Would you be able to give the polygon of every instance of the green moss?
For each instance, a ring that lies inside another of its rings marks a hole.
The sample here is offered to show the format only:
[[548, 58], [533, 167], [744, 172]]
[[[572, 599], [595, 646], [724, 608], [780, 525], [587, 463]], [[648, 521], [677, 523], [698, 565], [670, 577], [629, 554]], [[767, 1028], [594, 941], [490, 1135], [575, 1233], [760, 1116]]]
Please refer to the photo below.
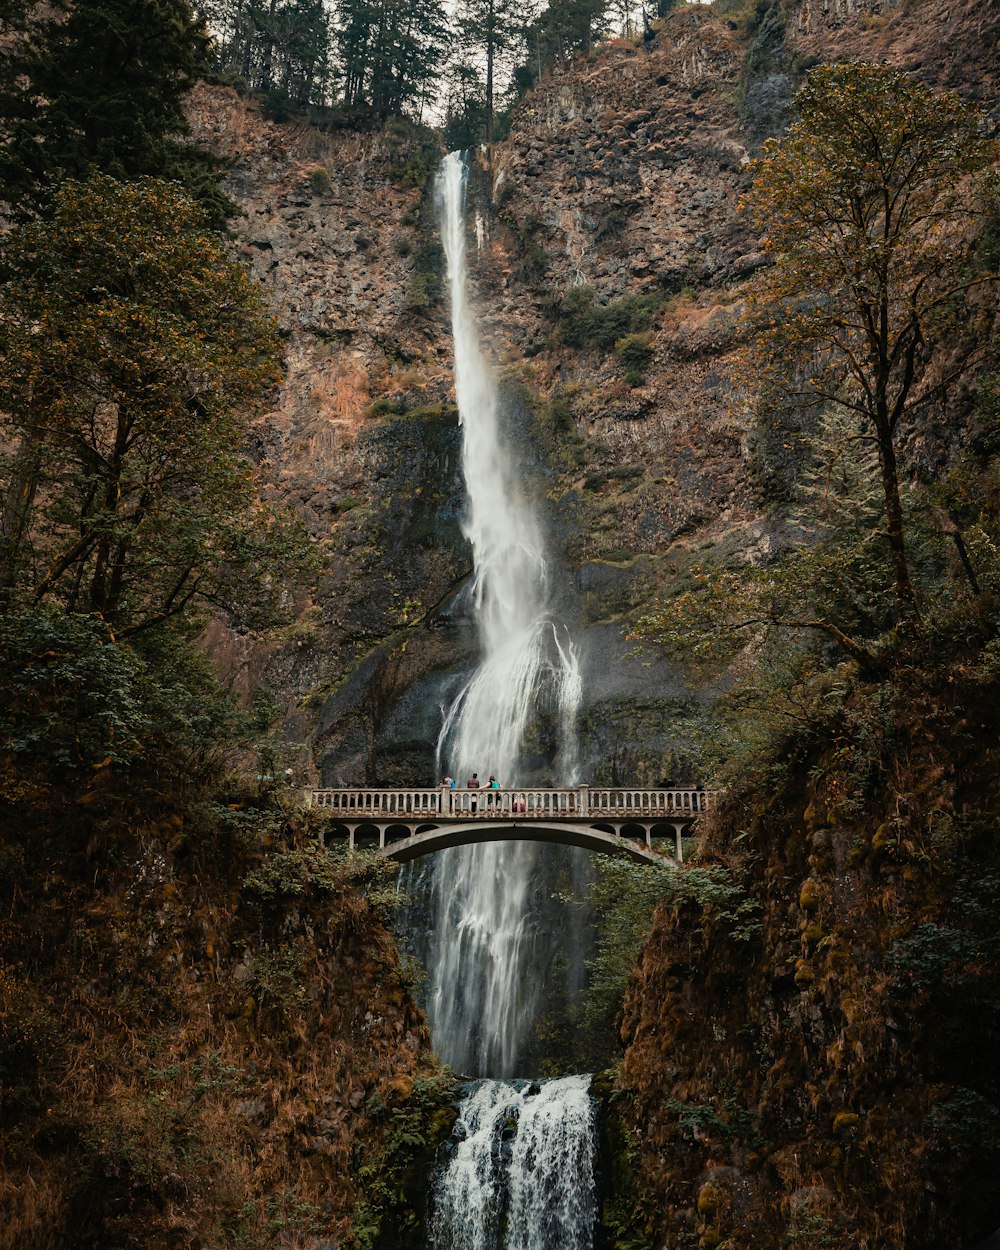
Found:
[[322, 166], [315, 166], [307, 176], [308, 183], [310, 190], [314, 195], [321, 196], [329, 194], [331, 190], [331, 178], [328, 170]]
[[373, 1119], [384, 1124], [380, 1144], [363, 1159], [356, 1160], [355, 1177], [360, 1193], [352, 1223], [355, 1250], [407, 1250], [420, 1244], [423, 1210], [436, 1152], [450, 1132], [457, 1114], [453, 1105], [460, 1084], [448, 1070], [441, 1070], [415, 1079], [410, 1087], [400, 1084], [394, 1104], [387, 1104], [381, 1097], [370, 1098], [365, 1110]]

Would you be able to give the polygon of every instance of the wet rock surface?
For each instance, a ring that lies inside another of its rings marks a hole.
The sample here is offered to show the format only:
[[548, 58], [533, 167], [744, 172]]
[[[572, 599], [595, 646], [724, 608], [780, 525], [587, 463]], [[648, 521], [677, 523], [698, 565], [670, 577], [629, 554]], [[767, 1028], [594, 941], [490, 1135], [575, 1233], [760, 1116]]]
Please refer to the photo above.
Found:
[[[898, 0], [804, 0], [763, 10], [751, 31], [695, 5], [674, 11], [647, 46], [612, 45], [548, 77], [516, 108], [509, 138], [470, 168], [470, 261], [482, 333], [510, 400], [514, 435], [545, 500], [559, 613], [581, 634], [593, 683], [585, 694], [587, 724], [596, 725], [617, 700], [615, 723], [644, 780], [654, 780], [668, 746], [677, 683], [666, 674], [656, 750], [644, 752], [628, 727], [633, 688], [624, 656], [627, 625], [713, 549], [735, 559], [789, 541], [775, 517], [760, 457], [780, 454], [756, 428], [753, 395], [736, 389], [730, 372], [740, 335], [741, 286], [765, 260], [738, 206], [752, 154], [766, 135], [785, 124], [796, 84], [815, 60], [882, 58], [977, 100], [992, 97], [998, 20], [995, 4], [928, 0], [917, 9]], [[197, 135], [233, 159], [228, 190], [241, 206], [236, 247], [271, 294], [287, 346], [287, 379], [271, 412], [254, 426], [248, 441], [271, 499], [300, 517], [317, 547], [319, 571], [295, 607], [296, 625], [268, 639], [238, 636], [216, 623], [207, 642], [225, 676], [248, 698], [263, 686], [284, 706], [284, 754], [297, 782], [430, 782], [434, 767], [433, 731], [442, 698], [459, 683], [474, 647], [461, 596], [472, 563], [460, 529], [462, 501], [448, 331], [433, 207], [434, 143], [412, 132], [323, 134], [307, 126], [269, 122], [231, 91], [201, 87], [191, 106]], [[604, 736], [584, 732], [585, 776], [608, 780], [612, 766]], [[578, 316], [581, 291], [605, 319], [596, 337]], [[616, 344], [637, 336], [644, 368], [630, 370]], [[606, 689], [610, 672], [622, 674], [617, 696]]]

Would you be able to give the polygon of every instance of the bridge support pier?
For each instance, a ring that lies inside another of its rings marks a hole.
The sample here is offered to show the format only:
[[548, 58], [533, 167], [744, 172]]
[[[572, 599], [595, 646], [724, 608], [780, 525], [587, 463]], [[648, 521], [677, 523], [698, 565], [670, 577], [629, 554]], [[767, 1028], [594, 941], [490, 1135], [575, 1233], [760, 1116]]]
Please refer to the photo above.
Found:
[[678, 822], [671, 822], [674, 831], [675, 839], [675, 857], [678, 863], [683, 863], [682, 835], [685, 825]]

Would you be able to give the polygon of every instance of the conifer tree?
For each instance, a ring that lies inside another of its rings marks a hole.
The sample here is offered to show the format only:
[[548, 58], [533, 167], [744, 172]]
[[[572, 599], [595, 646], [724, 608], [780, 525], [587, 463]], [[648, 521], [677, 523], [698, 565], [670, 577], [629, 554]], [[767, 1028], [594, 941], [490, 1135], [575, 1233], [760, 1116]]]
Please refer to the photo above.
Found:
[[446, 55], [449, 29], [442, 0], [343, 0], [339, 6], [335, 38], [341, 62], [344, 104], [353, 109], [369, 108], [376, 120], [399, 115], [422, 102], [437, 77]]
[[530, 19], [530, 10], [523, 0], [510, 4], [504, 0], [462, 0], [456, 11], [459, 40], [467, 62], [476, 63], [482, 75], [485, 116], [485, 142], [493, 142], [497, 91], [497, 72], [503, 58], [511, 54], [522, 40]]
[[182, 109], [183, 98], [208, 65], [209, 39], [188, 0], [61, 0], [55, 5], [26, 9], [13, 24], [7, 56], [0, 62], [0, 196], [16, 217], [46, 211], [59, 184], [67, 178], [85, 178], [94, 170], [124, 180], [149, 175], [180, 181], [208, 210], [217, 225], [233, 210], [218, 188], [210, 153], [185, 140], [190, 130]]
[[222, 67], [238, 74], [250, 88], [282, 97], [299, 106], [328, 103], [330, 87], [330, 22], [322, 0], [229, 0], [205, 9], [206, 17], [216, 35], [216, 56]]

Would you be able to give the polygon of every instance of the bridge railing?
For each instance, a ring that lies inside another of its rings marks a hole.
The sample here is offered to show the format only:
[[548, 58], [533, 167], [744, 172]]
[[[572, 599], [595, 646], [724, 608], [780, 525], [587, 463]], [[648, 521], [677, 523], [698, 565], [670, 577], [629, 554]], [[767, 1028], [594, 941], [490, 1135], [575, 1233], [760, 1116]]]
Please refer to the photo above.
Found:
[[710, 808], [711, 793], [702, 789], [661, 789], [581, 786], [564, 788], [482, 789], [453, 789], [441, 787], [409, 789], [364, 789], [360, 788], [314, 789], [307, 792], [307, 803], [348, 821], [425, 818], [429, 820], [566, 819], [625, 818], [631, 816], [648, 818], [691, 817]]

